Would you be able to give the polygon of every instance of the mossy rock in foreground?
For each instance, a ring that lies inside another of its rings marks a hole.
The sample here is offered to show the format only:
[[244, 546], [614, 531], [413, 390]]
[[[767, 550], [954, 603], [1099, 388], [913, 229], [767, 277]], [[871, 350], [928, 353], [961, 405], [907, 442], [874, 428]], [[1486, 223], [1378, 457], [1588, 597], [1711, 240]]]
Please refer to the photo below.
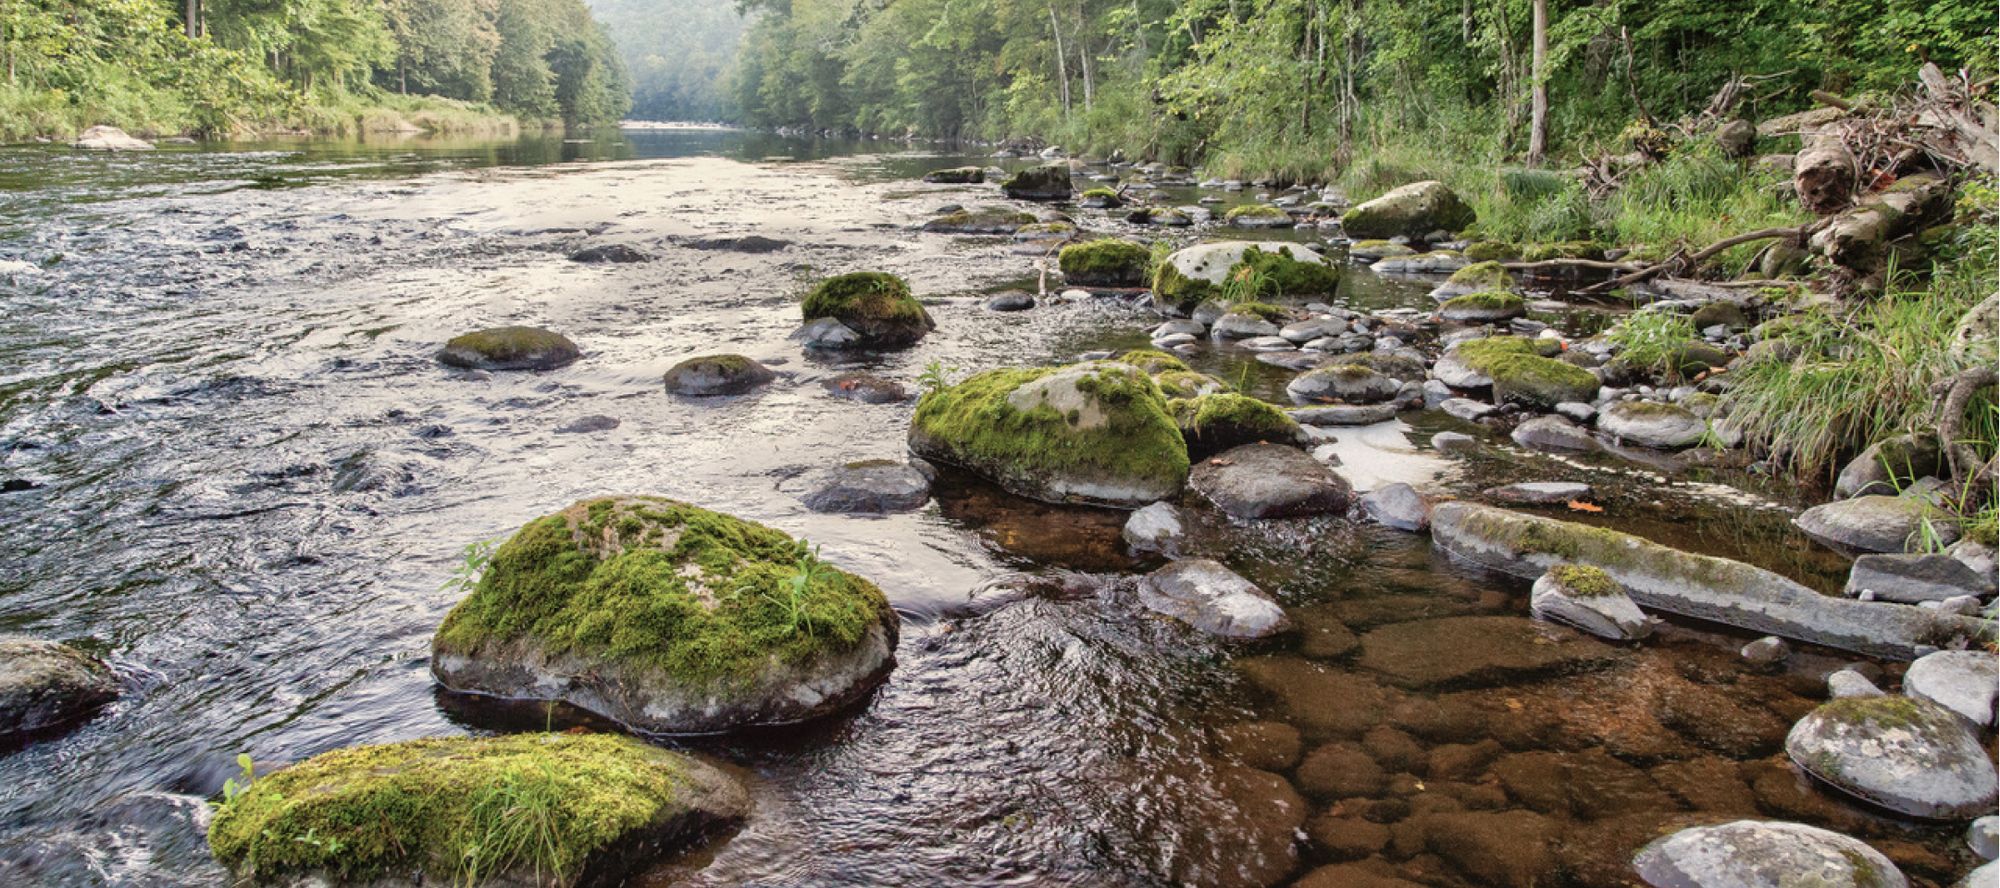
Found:
[[1261, 280], [1258, 296], [1291, 298], [1335, 295], [1341, 273], [1319, 253], [1304, 245], [1234, 241], [1192, 245], [1172, 254], [1157, 267], [1152, 284], [1157, 306], [1185, 314], [1206, 299], [1221, 295], [1229, 278], [1252, 269]]
[[956, 465], [989, 478], [1015, 494], [1052, 502], [1077, 502], [1133, 508], [1178, 494], [1189, 471], [1188, 453], [1159, 388], [1143, 370], [1121, 363], [1096, 362], [1052, 368], [992, 370], [921, 398], [908, 436], [911, 449], [922, 457]]
[[581, 356], [574, 342], [560, 334], [541, 328], [525, 326], [506, 326], [481, 330], [461, 335], [449, 340], [436, 357], [442, 364], [459, 368], [489, 370], [542, 370], [559, 368], [574, 362]]
[[526, 734], [492, 738], [437, 738], [336, 750], [258, 778], [245, 793], [219, 805], [207, 835], [214, 857], [243, 881], [255, 884], [492, 884], [553, 886], [614, 883], [664, 854], [691, 846], [749, 815], [749, 796], [733, 778], [699, 761], [623, 737], [598, 734]]
[[1298, 422], [1280, 408], [1257, 399], [1233, 393], [1217, 393], [1189, 399], [1175, 399], [1168, 402], [1168, 409], [1182, 432], [1191, 459], [1198, 460], [1247, 444], [1264, 442], [1302, 446], [1308, 438]]
[[1079, 286], [1136, 287], [1144, 285], [1151, 254], [1147, 248], [1131, 242], [1117, 239], [1104, 239], [1064, 247], [1059, 254], [1059, 263], [1066, 283]]
[[433, 673], [446, 688], [514, 699], [561, 700], [649, 733], [692, 733], [800, 721], [832, 712], [868, 693], [891, 669], [898, 624], [883, 595], [872, 583], [818, 561], [802, 542], [761, 525], [664, 498], [629, 496], [587, 500], [531, 522], [495, 551], [473, 592], [446, 617], [433, 640]]
[[808, 322], [821, 318], [833, 318], [858, 333], [863, 347], [897, 347], [913, 344], [935, 327], [935, 323], [913, 295], [907, 283], [895, 275], [879, 272], [854, 272], [828, 278], [820, 282], [802, 304], [803, 319]]

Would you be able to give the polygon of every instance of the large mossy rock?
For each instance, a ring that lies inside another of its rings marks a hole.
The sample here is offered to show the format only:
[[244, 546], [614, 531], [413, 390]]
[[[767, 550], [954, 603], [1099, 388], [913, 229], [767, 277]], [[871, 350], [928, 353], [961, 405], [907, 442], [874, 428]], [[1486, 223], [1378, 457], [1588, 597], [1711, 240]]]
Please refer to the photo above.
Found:
[[1815, 778], [1867, 802], [1904, 815], [1931, 819], [1966, 820], [1993, 812], [1996, 801], [1996, 771], [1980, 737], [1967, 722], [1947, 708], [1925, 700], [1899, 696], [1846, 697], [1826, 703], [1796, 723], [1786, 739], [1786, 751], [1792, 761]]
[[1896, 604], [1860, 601], [1825, 595], [1769, 571], [1732, 560], [1684, 552], [1623, 532], [1464, 502], [1439, 503], [1432, 511], [1432, 536], [1435, 546], [1456, 558], [1531, 580], [1558, 564], [1571, 563], [1601, 568], [1643, 608], [1876, 656], [1911, 659], [1922, 649], [1986, 643], [1994, 638], [1993, 622]]
[[898, 622], [879, 589], [867, 581], [818, 561], [803, 543], [768, 527], [664, 498], [632, 496], [586, 500], [529, 523], [495, 551], [473, 592], [446, 617], [433, 640], [433, 673], [446, 688], [513, 699], [561, 700], [643, 731], [661, 733], [713, 732], [749, 725], [792, 723], [832, 712], [863, 696], [886, 676], [892, 665]]
[[1059, 255], [1059, 264], [1066, 283], [1078, 286], [1135, 287], [1144, 285], [1151, 254], [1147, 248], [1131, 242], [1117, 239], [1105, 239], [1063, 247]]
[[336, 750], [260, 777], [246, 791], [219, 806], [207, 832], [212, 853], [243, 883], [273, 885], [339, 885], [494, 884], [524, 886], [611, 884], [667, 854], [696, 844], [749, 815], [749, 795], [731, 776], [693, 759], [617, 735], [542, 733], [488, 738], [437, 738]]
[[1263, 442], [1303, 446], [1308, 440], [1307, 434], [1296, 420], [1280, 408], [1257, 399], [1233, 393], [1217, 393], [1189, 399], [1179, 397], [1168, 402], [1168, 410], [1181, 430], [1191, 460], [1198, 460], [1242, 445]]
[[504, 326], [467, 333], [449, 340], [437, 356], [439, 362], [452, 367], [485, 370], [548, 370], [568, 365], [580, 358], [580, 351], [572, 341], [560, 334], [541, 328], [525, 326]]
[[925, 174], [922, 178], [923, 182], [935, 184], [977, 184], [985, 182], [985, 172], [982, 167], [974, 166], [959, 167], [935, 170]]
[[923, 307], [913, 296], [907, 283], [897, 276], [879, 272], [854, 272], [827, 278], [819, 283], [802, 304], [803, 321], [809, 323], [822, 318], [834, 319], [860, 336], [859, 346], [869, 348], [899, 347], [913, 344], [934, 328], [935, 324]]
[[1073, 193], [1069, 168], [1062, 164], [1051, 164], [1025, 169], [1015, 173], [1002, 183], [1001, 190], [1007, 197], [1019, 200], [1042, 201], [1059, 201], [1069, 199]]
[[918, 405], [909, 434], [910, 448], [920, 456], [956, 465], [991, 479], [1014, 494], [1054, 502], [1080, 502], [1133, 508], [1178, 494], [1190, 468], [1186, 448], [1159, 388], [1144, 371], [1124, 363], [1094, 362], [1054, 368], [992, 370], [923, 396]]
[[1226, 280], [1246, 268], [1253, 269], [1263, 280], [1259, 296], [1281, 296], [1290, 298], [1334, 295], [1339, 285], [1339, 271], [1319, 253], [1303, 245], [1232, 241], [1193, 245], [1175, 252], [1156, 269], [1152, 283], [1156, 305], [1185, 314], [1204, 300], [1220, 295]]
[[1600, 387], [1598, 379], [1589, 371], [1550, 356], [1558, 346], [1545, 340], [1516, 337], [1490, 337], [1460, 343], [1440, 358], [1436, 368], [1438, 378], [1450, 385], [1465, 388], [1492, 386], [1495, 401], [1549, 409], [1562, 402], [1588, 402], [1594, 399]]
[[664, 374], [663, 381], [668, 393], [691, 397], [705, 397], [744, 394], [776, 380], [776, 374], [761, 363], [742, 355], [719, 354], [693, 357], [677, 363]]
[[110, 669], [98, 659], [66, 644], [18, 635], [0, 635], [0, 744], [67, 725], [83, 719], [117, 696], [118, 685]]
[[1386, 239], [1400, 236], [1421, 239], [1436, 231], [1455, 232], [1468, 228], [1475, 220], [1474, 210], [1448, 187], [1438, 181], [1421, 181], [1399, 187], [1377, 198], [1355, 206], [1341, 218], [1343, 230], [1352, 239]]

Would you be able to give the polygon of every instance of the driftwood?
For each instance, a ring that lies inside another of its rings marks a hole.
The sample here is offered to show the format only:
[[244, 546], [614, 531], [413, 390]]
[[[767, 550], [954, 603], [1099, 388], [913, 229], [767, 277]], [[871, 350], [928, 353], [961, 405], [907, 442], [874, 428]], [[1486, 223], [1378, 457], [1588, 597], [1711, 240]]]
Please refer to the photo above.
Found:
[[1811, 144], [1795, 157], [1793, 172], [1793, 183], [1801, 203], [1806, 209], [1819, 215], [1825, 215], [1843, 210], [1851, 204], [1858, 177], [1857, 159], [1839, 134], [1830, 133], [1814, 139]]
[[1884, 192], [1867, 197], [1858, 205], [1828, 218], [1824, 226], [1810, 241], [1811, 249], [1837, 267], [1861, 276], [1873, 275], [1884, 268], [1889, 242], [1915, 232], [1944, 209], [1950, 196], [1949, 185], [1934, 175], [1920, 174], [1901, 179]]
[[2000, 453], [1981, 464], [1974, 446], [1965, 439], [1963, 432], [1965, 414], [1975, 396], [2000, 382], [2000, 374], [1991, 366], [1980, 366], [1967, 369], [1932, 386], [1932, 393], [1939, 398], [1936, 422], [1940, 447], [1946, 456], [1954, 479], [1960, 482], [1959, 487], [1978, 501], [1959, 504], [1962, 510], [1977, 509], [1991, 490], [1993, 481], [2000, 472]]
[[1679, 274], [1697, 267], [1702, 263], [1731, 248], [1742, 244], [1785, 237], [1795, 243], [1802, 243], [1826, 223], [1822, 221], [1798, 228], [1768, 228], [1731, 236], [1692, 253], [1680, 249], [1664, 260], [1637, 268], [1621, 276], [1598, 283], [1579, 291], [1588, 294], [1601, 293], [1629, 286], [1663, 275]]

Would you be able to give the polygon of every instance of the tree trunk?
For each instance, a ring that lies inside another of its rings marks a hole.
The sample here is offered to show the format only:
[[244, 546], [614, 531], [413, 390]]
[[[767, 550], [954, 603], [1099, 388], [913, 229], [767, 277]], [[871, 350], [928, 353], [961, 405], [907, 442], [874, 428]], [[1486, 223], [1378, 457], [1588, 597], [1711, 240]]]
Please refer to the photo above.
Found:
[[186, 0], [184, 28], [186, 36], [191, 39], [199, 38], [203, 34], [202, 21], [203, 17], [202, 0]]
[[1821, 215], [1837, 212], [1851, 205], [1857, 181], [1857, 161], [1836, 134], [1829, 133], [1813, 139], [1806, 149], [1797, 155], [1794, 167], [1794, 186], [1802, 205], [1811, 212]]
[[1548, 134], [1547, 56], [1548, 52], [1548, 0], [1533, 0], [1532, 103], [1528, 165], [1537, 168], [1545, 162]]
[[1055, 48], [1060, 96], [1066, 122], [1070, 114], [1071, 106], [1065, 49], [1055, 7], [1052, 1], [1048, 8]]
[[1865, 277], [1882, 271], [1886, 263], [1889, 242], [1917, 231], [1948, 208], [1950, 188], [1936, 176], [1921, 174], [1904, 178], [1886, 191], [1832, 217], [1824, 229], [1812, 238], [1811, 247], [1836, 266]]

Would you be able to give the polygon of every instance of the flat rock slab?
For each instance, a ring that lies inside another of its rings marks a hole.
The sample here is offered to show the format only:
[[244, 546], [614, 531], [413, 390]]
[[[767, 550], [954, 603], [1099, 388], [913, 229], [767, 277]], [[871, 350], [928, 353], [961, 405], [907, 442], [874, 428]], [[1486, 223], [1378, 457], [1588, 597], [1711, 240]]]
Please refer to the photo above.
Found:
[[1526, 448], [1548, 452], [1588, 452], [1598, 449], [1598, 442], [1589, 432], [1561, 416], [1549, 415], [1531, 419], [1516, 427], [1509, 436], [1515, 443]]
[[1412, 688], [1482, 687], [1595, 668], [1609, 664], [1616, 654], [1612, 648], [1568, 630], [1512, 616], [1466, 616], [1427, 621], [1396, 623], [1363, 635], [1359, 665], [1384, 675], [1393, 683]]
[[1941, 651], [1919, 658], [1910, 666], [1904, 677], [1904, 692], [1909, 696], [1934, 702], [1983, 727], [1994, 726], [1996, 715], [1996, 700], [2000, 700], [2000, 662], [1992, 653], [1984, 651]]
[[1933, 819], [1969, 819], [1993, 811], [1996, 800], [1996, 770], [1978, 735], [1952, 711], [1931, 702], [1907, 697], [1847, 697], [1823, 705], [1796, 723], [1786, 738], [1786, 751], [1794, 763], [1817, 779], [1866, 802], [1908, 816]]
[[1790, 822], [1746, 820], [1682, 830], [1648, 844], [1636, 854], [1633, 864], [1641, 879], [1654, 888], [1785, 888], [1789, 886], [1814, 886], [1818, 888], [1907, 888], [1908, 882], [1888, 858], [1859, 840], [1823, 829]]
[[1851, 597], [1870, 591], [1879, 600], [1909, 603], [1944, 600], [1962, 595], [1991, 596], [1994, 590], [1993, 578], [1983, 576], [1958, 558], [1943, 554], [1874, 553], [1860, 556], [1854, 561], [1844, 592]]
[[1561, 505], [1570, 501], [1585, 499], [1592, 495], [1592, 488], [1587, 484], [1571, 482], [1527, 482], [1512, 484], [1488, 489], [1483, 493], [1488, 497], [1503, 504], [1526, 505]]
[[1620, 401], [1606, 406], [1596, 417], [1598, 429], [1625, 443], [1665, 450], [1678, 450], [1693, 446], [1701, 441], [1707, 430], [1706, 422], [1692, 413], [1675, 405], [1641, 401]]
[[1346, 511], [1351, 494], [1348, 484], [1321, 463], [1294, 447], [1261, 443], [1234, 448], [1195, 466], [1189, 478], [1189, 486], [1227, 513], [1238, 518], [1269, 518], [1294, 517]]
[[1869, 495], [1814, 506], [1795, 518], [1793, 524], [1814, 540], [1842, 552], [1905, 552], [1920, 539], [1926, 517], [1932, 517], [1931, 527], [1943, 544], [1954, 542], [1958, 536], [1956, 526], [1941, 515], [1926, 501], [1912, 497]]
[[907, 463], [893, 460], [867, 460], [848, 464], [829, 471], [817, 487], [803, 499], [807, 507], [816, 512], [829, 513], [874, 514], [907, 511], [922, 507], [929, 499], [930, 483], [923, 473]]
[[1288, 412], [1296, 422], [1306, 425], [1346, 427], [1372, 425], [1394, 419], [1397, 412], [1396, 405], [1391, 403], [1356, 405], [1340, 404], [1294, 408]]
[[1174, 562], [1146, 576], [1139, 584], [1139, 601], [1151, 610], [1177, 619], [1205, 632], [1226, 638], [1247, 639], [1267, 637], [1290, 627], [1281, 607], [1264, 591], [1218, 562], [1208, 559], [1188, 559]]
[[1368, 517], [1385, 526], [1400, 530], [1419, 532], [1429, 527], [1430, 503], [1408, 483], [1396, 482], [1384, 486], [1361, 497], [1361, 508]]

